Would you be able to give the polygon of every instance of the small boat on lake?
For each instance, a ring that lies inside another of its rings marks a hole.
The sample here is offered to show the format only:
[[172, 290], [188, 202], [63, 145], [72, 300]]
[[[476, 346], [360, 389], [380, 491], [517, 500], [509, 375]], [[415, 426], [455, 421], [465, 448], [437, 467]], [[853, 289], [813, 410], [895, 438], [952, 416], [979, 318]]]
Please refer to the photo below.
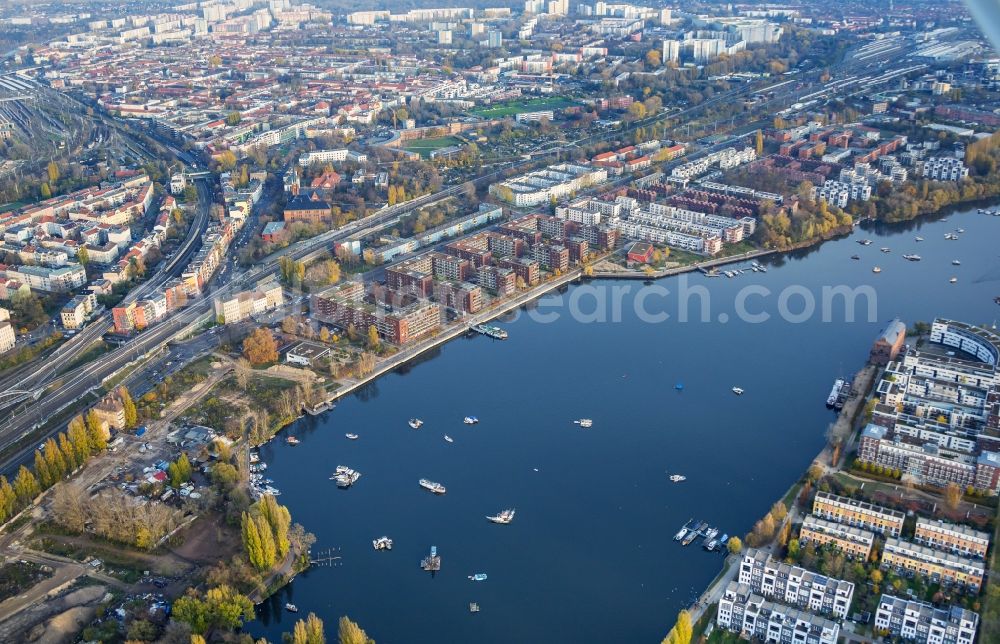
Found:
[[293, 436], [288, 436], [286, 439], [286, 443], [291, 446], [295, 446], [297, 445], [301, 442], [300, 440]]
[[515, 511], [513, 508], [504, 510], [493, 516], [487, 516], [486, 518], [493, 523], [505, 525], [511, 523], [515, 515]]
[[445, 494], [447, 489], [442, 484], [423, 478], [421, 478], [418, 482], [421, 487], [438, 495]]
[[857, 243], [864, 246], [868, 246], [872, 244], [873, 242], [872, 240], [868, 239], [863, 239], [861, 240], [857, 240]]
[[916, 242], [920, 242], [924, 241], [924, 238], [919, 236], [918, 235], [915, 239]]
[[678, 474], [673, 474], [675, 475], [670, 475], [669, 478], [672, 482], [682, 482], [686, 480], [686, 476]]
[[892, 250], [888, 247], [884, 247], [880, 248], [880, 251], [884, 253], [890, 253], [891, 251]]
[[469, 607], [469, 611], [472, 613], [476, 613], [480, 612], [480, 608], [478, 604], [474, 602], [470, 602]]
[[411, 418], [408, 422], [409, 426], [414, 429], [418, 429], [422, 426], [423, 422], [420, 418]]
[[676, 541], [682, 541], [687, 534], [688, 530], [686, 527], [683, 527], [675, 534], [674, 539]]
[[476, 573], [467, 577], [471, 580], [479, 582], [479, 581], [483, 581], [487, 580], [487, 573]]
[[373, 540], [373, 548], [376, 550], [391, 550], [393, 546], [393, 540], [386, 536], [384, 536]]
[[683, 383], [677, 383], [675, 386], [675, 390], [680, 391], [681, 391], [685, 388], [684, 387]]
[[473, 416], [466, 416], [463, 420], [464, 424], [470, 425], [477, 424], [479, 421], [477, 417]]
[[873, 273], [879, 273], [883, 270], [878, 266], [875, 266], [872, 270]]
[[348, 433], [344, 436], [350, 440], [357, 440], [359, 437], [359, 435], [352, 433]]
[[744, 389], [735, 386], [732, 388], [732, 392], [737, 395], [743, 395], [744, 391]]
[[421, 561], [420, 565], [423, 570], [433, 573], [439, 571], [441, 567], [441, 558], [437, 553], [436, 546], [431, 546], [429, 555], [423, 559]]
[[853, 260], [859, 260], [861, 259], [860, 255], [854, 254], [856, 255], [852, 255], [851, 258]]
[[444, 440], [450, 443], [452, 443], [454, 442], [452, 438], [450, 436], [446, 435], [444, 435]]
[[953, 284], [958, 282], [957, 277], [951, 277], [948, 282]]
[[579, 425], [584, 428], [588, 428], [592, 426], [593, 422], [592, 419], [584, 418], [583, 419], [575, 420], [574, 423]]
[[956, 259], [951, 261], [952, 265], [957, 266], [961, 265], [961, 264], [960, 260]]
[[909, 261], [921, 261], [922, 257], [916, 254], [905, 254], [904, 253], [903, 258]]
[[286, 611], [294, 613], [298, 613], [298, 609], [296, 605], [291, 603], [286, 603], [285, 606]]

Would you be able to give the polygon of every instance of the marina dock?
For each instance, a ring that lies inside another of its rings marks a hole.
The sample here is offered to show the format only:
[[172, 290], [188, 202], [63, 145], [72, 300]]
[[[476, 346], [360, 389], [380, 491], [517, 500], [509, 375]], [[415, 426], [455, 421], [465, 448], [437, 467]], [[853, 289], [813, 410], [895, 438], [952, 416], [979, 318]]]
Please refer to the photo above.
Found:
[[674, 536], [674, 540], [680, 542], [682, 546], [687, 546], [701, 538], [703, 548], [709, 551], [717, 551], [726, 552], [726, 544], [729, 534], [721, 534], [719, 529], [711, 526], [706, 522], [699, 520], [690, 519]]

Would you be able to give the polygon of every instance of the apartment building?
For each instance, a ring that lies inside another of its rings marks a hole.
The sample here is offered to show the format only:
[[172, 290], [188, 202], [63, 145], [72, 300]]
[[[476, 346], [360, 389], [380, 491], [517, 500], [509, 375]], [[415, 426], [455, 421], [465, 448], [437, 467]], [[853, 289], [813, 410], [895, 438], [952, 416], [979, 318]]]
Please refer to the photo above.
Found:
[[960, 181], [968, 176], [968, 169], [961, 159], [953, 157], [929, 157], [923, 161], [920, 170], [923, 177], [939, 181]]
[[831, 619], [815, 615], [806, 611], [766, 600], [761, 596], [752, 592], [748, 584], [730, 581], [718, 604], [716, 623], [718, 627], [766, 642], [814, 644], [837, 644], [839, 633], [839, 624]]
[[221, 319], [226, 324], [232, 324], [277, 308], [284, 304], [284, 300], [282, 287], [276, 281], [268, 281], [257, 285], [255, 289], [239, 292], [227, 297], [215, 297], [213, 304], [216, 317]]
[[430, 297], [433, 291], [434, 279], [463, 282], [469, 279], [473, 272], [472, 263], [467, 259], [435, 251], [431, 251], [408, 259], [388, 267], [385, 272], [387, 285], [390, 289], [409, 291], [418, 294], [422, 297]]
[[97, 306], [97, 300], [93, 292], [76, 295], [66, 303], [61, 310], [60, 316], [63, 327], [68, 330], [75, 330], [81, 328], [89, 315], [92, 313]]
[[979, 622], [979, 614], [958, 606], [940, 608], [924, 602], [900, 598], [890, 595], [882, 594], [875, 616], [874, 625], [877, 630], [887, 632], [890, 636], [918, 644], [972, 644], [975, 638]]
[[71, 264], [57, 267], [33, 266], [8, 266], [5, 271], [6, 278], [14, 279], [28, 286], [31, 290], [49, 293], [66, 293], [83, 286], [86, 282], [86, 272], [83, 266], [79, 264]]
[[895, 537], [900, 535], [905, 517], [904, 513], [868, 503], [822, 491], [816, 493], [812, 513], [825, 519]]
[[125, 411], [123, 402], [115, 391], [106, 395], [93, 407], [93, 411], [101, 422], [109, 437], [111, 432], [107, 432], [108, 427], [117, 430], [122, 430], [126, 427], [125, 416]]
[[607, 180], [607, 169], [567, 163], [554, 165], [502, 182], [490, 185], [488, 193], [517, 206], [533, 206], [547, 203], [551, 200], [563, 198], [584, 188], [602, 183]]
[[14, 329], [10, 319], [9, 311], [5, 308], [0, 308], [0, 354], [5, 353], [13, 349], [16, 344], [16, 337]]
[[366, 295], [363, 285], [357, 282], [347, 282], [311, 296], [310, 315], [321, 322], [333, 324], [342, 329], [353, 327], [360, 330], [374, 326], [383, 339], [397, 345], [403, 345], [426, 336], [441, 327], [442, 318], [440, 305], [408, 296], [399, 296], [391, 304]]
[[743, 554], [738, 577], [739, 584], [746, 584], [754, 592], [766, 598], [819, 614], [842, 618], [847, 616], [854, 593], [854, 583], [823, 576], [813, 572], [772, 559], [768, 553], [755, 549], [747, 549]]
[[976, 530], [968, 526], [949, 523], [944, 521], [920, 517], [917, 521], [914, 538], [916, 543], [933, 548], [972, 558], [985, 558], [990, 544], [990, 533]]
[[839, 548], [845, 555], [853, 559], [867, 560], [873, 547], [875, 537], [874, 533], [860, 528], [830, 521], [811, 514], [806, 516], [802, 523], [799, 540], [803, 544], [812, 542], [818, 545], [832, 544]]
[[478, 273], [478, 281], [480, 286], [490, 291], [500, 297], [505, 297], [516, 293], [516, 285], [517, 275], [513, 269], [500, 266], [485, 266]]
[[982, 560], [975, 560], [890, 537], [886, 541], [883, 551], [881, 566], [924, 576], [933, 582], [956, 586], [978, 592], [982, 584], [984, 573], [984, 565]]

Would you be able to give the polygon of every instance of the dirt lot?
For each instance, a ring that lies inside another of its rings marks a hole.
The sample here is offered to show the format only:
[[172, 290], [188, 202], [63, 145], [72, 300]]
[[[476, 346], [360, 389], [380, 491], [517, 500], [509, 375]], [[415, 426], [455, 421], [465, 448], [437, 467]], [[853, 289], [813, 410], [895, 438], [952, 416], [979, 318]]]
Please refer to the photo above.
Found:
[[0, 624], [0, 641], [9, 642], [36, 642], [48, 644], [59, 644], [73, 640], [81, 627], [93, 619], [97, 606], [108, 591], [105, 586], [96, 585], [81, 588], [67, 592], [55, 598], [36, 603], [12, 618]]

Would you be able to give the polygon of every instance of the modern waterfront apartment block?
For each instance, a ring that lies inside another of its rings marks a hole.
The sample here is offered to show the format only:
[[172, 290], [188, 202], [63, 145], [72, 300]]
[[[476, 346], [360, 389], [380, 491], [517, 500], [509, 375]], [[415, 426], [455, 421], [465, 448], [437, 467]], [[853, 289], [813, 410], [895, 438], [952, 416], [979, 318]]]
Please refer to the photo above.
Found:
[[990, 542], [990, 533], [976, 530], [968, 526], [950, 523], [921, 517], [917, 519], [914, 541], [925, 546], [972, 558], [985, 558]]
[[816, 495], [813, 507], [813, 514], [829, 520], [895, 537], [900, 535], [905, 517], [904, 513], [846, 497], [839, 496], [828, 492], [819, 491]]
[[716, 622], [718, 627], [765, 642], [774, 642], [784, 644], [836, 644], [839, 634], [839, 624], [833, 620], [764, 599], [761, 595], [753, 593], [748, 584], [730, 581], [718, 605]]
[[861, 528], [831, 521], [810, 514], [805, 517], [802, 524], [799, 537], [800, 542], [805, 543], [812, 542], [818, 545], [829, 544], [835, 545], [847, 556], [853, 559], [867, 560], [874, 545], [875, 534]]
[[769, 554], [761, 550], [747, 549], [743, 554], [738, 577], [739, 584], [747, 584], [752, 591], [766, 598], [820, 614], [843, 618], [847, 616], [854, 593], [854, 583], [828, 577], [772, 559]]
[[882, 567], [920, 575], [927, 578], [932, 582], [958, 586], [977, 592], [981, 587], [984, 575], [984, 564], [982, 560], [976, 560], [949, 553], [890, 537], [886, 540], [881, 561]]
[[875, 628], [881, 631], [886, 631], [893, 637], [898, 637], [915, 644], [972, 644], [975, 638], [979, 622], [979, 614], [958, 606], [940, 608], [924, 602], [905, 599], [883, 594], [880, 600], [874, 623]]

